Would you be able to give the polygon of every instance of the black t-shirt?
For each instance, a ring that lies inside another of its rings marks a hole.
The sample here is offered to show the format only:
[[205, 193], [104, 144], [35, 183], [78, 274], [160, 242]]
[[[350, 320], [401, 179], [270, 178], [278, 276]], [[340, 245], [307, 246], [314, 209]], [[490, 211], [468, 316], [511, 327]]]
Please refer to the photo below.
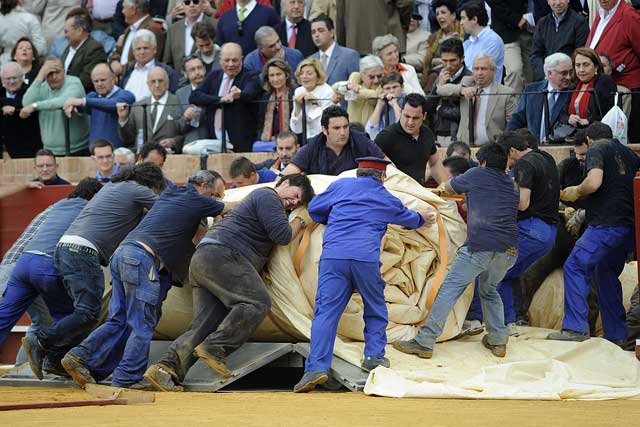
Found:
[[532, 217], [537, 217], [550, 224], [554, 224], [558, 223], [558, 214], [560, 187], [559, 180], [559, 173], [555, 161], [551, 155], [547, 153], [536, 149], [529, 152], [519, 159], [513, 169], [513, 175], [516, 182], [521, 188], [526, 188], [531, 190], [530, 201], [529, 207], [524, 211], [518, 211], [518, 220], [521, 220]]
[[[45, 186], [54, 185], [70, 185], [72, 184], [68, 181], [56, 175], [54, 178], [48, 181], [41, 181], [42, 182]], [[33, 182], [38, 181], [40, 181], [38, 178], [32, 180]]]
[[589, 226], [634, 226], [634, 213], [633, 180], [636, 172], [640, 166], [640, 159], [633, 151], [616, 140], [603, 142], [598, 142], [591, 145], [587, 153], [585, 164], [587, 173], [592, 169], [600, 169], [604, 171], [602, 183], [599, 189], [587, 198], [586, 222]]
[[[580, 185], [585, 177], [584, 165], [580, 165], [580, 163], [574, 156], [561, 161], [558, 165], [558, 169], [560, 177], [560, 188], [563, 189], [572, 186]], [[586, 207], [586, 199], [579, 199], [573, 202], [563, 202], [565, 205], [573, 207], [577, 209]]]
[[398, 122], [386, 128], [376, 136], [375, 142], [396, 166], [400, 170], [421, 184], [424, 184], [425, 179], [426, 165], [429, 158], [437, 152], [434, 135], [425, 125], [421, 128], [419, 136], [417, 140], [407, 133]]

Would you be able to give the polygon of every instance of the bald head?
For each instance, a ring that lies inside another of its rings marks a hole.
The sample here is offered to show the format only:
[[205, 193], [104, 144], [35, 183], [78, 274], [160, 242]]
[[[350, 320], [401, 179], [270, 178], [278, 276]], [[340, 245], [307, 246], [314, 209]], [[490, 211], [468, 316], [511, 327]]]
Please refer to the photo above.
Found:
[[91, 73], [91, 79], [95, 90], [98, 94], [102, 96], [106, 96], [112, 91], [115, 84], [114, 74], [110, 67], [105, 63], [101, 63], [96, 65], [93, 69]]
[[224, 73], [231, 77], [235, 77], [242, 70], [243, 60], [242, 49], [240, 45], [236, 43], [230, 42], [224, 44], [221, 49], [220, 56], [220, 62]]
[[149, 72], [147, 78], [147, 83], [150, 90], [154, 99], [159, 100], [166, 93], [169, 87], [169, 78], [167, 72], [163, 68], [159, 67], [153, 67]]

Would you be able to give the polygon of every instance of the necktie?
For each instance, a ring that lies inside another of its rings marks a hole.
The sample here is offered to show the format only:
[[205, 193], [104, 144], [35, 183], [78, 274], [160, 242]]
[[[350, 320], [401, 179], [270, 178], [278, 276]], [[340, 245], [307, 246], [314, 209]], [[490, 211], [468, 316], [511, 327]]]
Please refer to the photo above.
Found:
[[296, 25], [294, 24], [292, 25], [291, 26], [291, 33], [290, 37], [288, 41], [288, 47], [293, 49], [294, 47], [295, 49], [296, 41]]
[[245, 15], [247, 10], [247, 8], [245, 7], [241, 7], [239, 11], [238, 18], [240, 22], [244, 21], [246, 17]]
[[324, 53], [322, 53], [320, 57], [320, 61], [322, 65], [325, 70], [326, 71], [328, 63], [328, 56]]
[[[214, 119], [214, 125], [215, 129], [222, 129], [222, 108], [217, 108]], [[231, 78], [225, 75], [223, 78], [224, 82], [222, 92], [220, 96], [225, 96], [229, 93]], [[218, 137], [222, 137], [219, 134]]]
[[156, 121], [158, 105], [158, 101], [153, 101], [150, 114], [151, 118], [151, 127], [152, 131], [154, 131], [156, 126]]

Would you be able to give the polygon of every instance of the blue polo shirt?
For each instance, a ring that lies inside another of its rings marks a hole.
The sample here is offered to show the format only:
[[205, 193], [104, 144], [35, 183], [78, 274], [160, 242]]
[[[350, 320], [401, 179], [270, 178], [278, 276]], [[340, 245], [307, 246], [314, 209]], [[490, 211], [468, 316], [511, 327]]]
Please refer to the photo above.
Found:
[[119, 172], [120, 167], [118, 163], [114, 163], [114, 167], [110, 174], [108, 176], [104, 177], [101, 172], [101, 171], [98, 170], [96, 175], [96, 179], [103, 183], [110, 182], [111, 178], [116, 174]]

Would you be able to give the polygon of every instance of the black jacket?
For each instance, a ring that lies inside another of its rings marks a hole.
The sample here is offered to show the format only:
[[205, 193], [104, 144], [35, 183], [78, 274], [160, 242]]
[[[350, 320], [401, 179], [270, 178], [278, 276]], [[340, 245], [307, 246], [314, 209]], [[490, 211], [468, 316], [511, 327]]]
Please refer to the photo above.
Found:
[[589, 100], [588, 109], [588, 117], [589, 123], [596, 121], [600, 121], [605, 114], [613, 107], [614, 96], [613, 93], [617, 91], [617, 87], [610, 75], [596, 75], [594, 86]]
[[[309, 21], [304, 18], [297, 26], [296, 40], [295, 49], [299, 50], [305, 59], [317, 51], [318, 49], [313, 42], [311, 34], [311, 25]], [[283, 45], [288, 46], [287, 30], [286, 25], [286, 20], [283, 19], [281, 22], [274, 27]]]
[[11, 106], [15, 107], [15, 112], [11, 115], [5, 116], [0, 112], [0, 159], [2, 155], [2, 146], [4, 146], [11, 158], [33, 158], [38, 150], [42, 148], [38, 116], [37, 112], [32, 113], [28, 119], [22, 119], [18, 116], [22, 106], [22, 99], [26, 90], [27, 86], [23, 85], [16, 95], [16, 98], [6, 98], [6, 91], [4, 87], [0, 87], [0, 109], [5, 106]]
[[[460, 99], [457, 97], [442, 97], [437, 94], [437, 82], [433, 86], [431, 91], [427, 99], [427, 116], [429, 121], [428, 125], [436, 136], [449, 136], [456, 137], [460, 119]], [[465, 66], [463, 62], [463, 72], [455, 79], [449, 83], [460, 84], [463, 77], [473, 75]]]
[[568, 9], [556, 32], [555, 21], [552, 14], [547, 15], [540, 20], [536, 28], [533, 38], [533, 44], [530, 59], [534, 74], [533, 77], [534, 81], [544, 80], [545, 76], [543, 66], [545, 58], [552, 53], [561, 52], [571, 56], [575, 48], [584, 46], [589, 33], [589, 29], [587, 21], [579, 14], [571, 9]]
[[527, 13], [528, 0], [512, 0], [508, 2], [504, 0], [486, 0], [491, 8], [492, 21], [491, 26], [494, 31], [500, 36], [505, 44], [512, 43], [518, 41], [520, 34], [523, 31], [517, 26], [525, 13]]

